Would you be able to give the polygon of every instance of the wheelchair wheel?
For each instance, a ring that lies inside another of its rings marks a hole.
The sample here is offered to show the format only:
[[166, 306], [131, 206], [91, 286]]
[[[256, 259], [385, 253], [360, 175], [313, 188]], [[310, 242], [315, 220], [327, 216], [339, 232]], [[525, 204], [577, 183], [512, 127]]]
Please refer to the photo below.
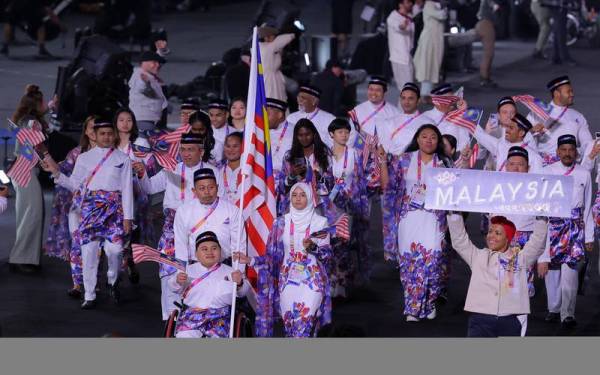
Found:
[[174, 310], [170, 315], [165, 326], [164, 333], [164, 337], [169, 338], [171, 338], [175, 336], [175, 328], [179, 311], [180, 310]]
[[251, 320], [247, 316], [244, 312], [238, 312], [235, 318], [234, 337], [236, 338], [249, 337], [253, 337], [253, 325]]

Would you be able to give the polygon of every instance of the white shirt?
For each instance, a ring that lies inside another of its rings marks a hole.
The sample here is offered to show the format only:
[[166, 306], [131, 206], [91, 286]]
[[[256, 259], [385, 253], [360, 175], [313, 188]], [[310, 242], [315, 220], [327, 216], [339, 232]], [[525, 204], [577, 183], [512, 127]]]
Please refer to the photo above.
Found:
[[[149, 179], [146, 173], [140, 181], [145, 191], [149, 194], [155, 194], [164, 190], [163, 207], [176, 210], [184, 203], [187, 203], [197, 199], [192, 190], [194, 186], [194, 181], [193, 177], [195, 171], [201, 168], [211, 168], [216, 176], [218, 173], [217, 169], [207, 163], [201, 162], [193, 167], [187, 167], [182, 161], [176, 165], [175, 171], [170, 171], [163, 169]], [[183, 199], [181, 190], [182, 182], [182, 175], [184, 176], [183, 183], [184, 181]]]
[[[213, 135], [216, 141], [221, 142], [219, 143], [224, 144], [226, 139], [227, 135], [232, 133], [235, 132], [239, 132], [237, 129], [228, 124], [226, 124], [221, 127], [217, 129], [213, 125]], [[214, 155], [215, 157], [219, 157], [221, 155]]]
[[[197, 198], [181, 206], [177, 209], [174, 221], [175, 249], [175, 256], [179, 259], [186, 261], [190, 258], [196, 261], [195, 250], [196, 250], [195, 241], [197, 236], [206, 231], [211, 231], [216, 234], [222, 249], [222, 260], [231, 256], [232, 250], [237, 244], [240, 233], [240, 210], [225, 199], [219, 199], [217, 206], [201, 227], [193, 233], [190, 232], [202, 218], [204, 218], [209, 211], [211, 205], [203, 205]], [[242, 226], [242, 233], [239, 251], [245, 252], [246, 247], [245, 232]]]
[[[119, 150], [115, 149], [99, 169], [87, 187], [87, 191], [103, 190], [113, 192], [121, 192], [124, 220], [133, 220], [133, 174], [129, 157]], [[68, 177], [62, 173], [54, 180], [57, 184], [66, 188], [73, 192], [82, 187], [86, 180], [110, 149], [97, 146], [86, 152], [80, 154], [76, 161], [72, 174]]]
[[[550, 103], [552, 108], [550, 115], [551, 119], [546, 122], [545, 127], [553, 123], [554, 119], [558, 121], [543, 133], [537, 134], [534, 137], [537, 143], [537, 148], [540, 152], [555, 155], [557, 147], [557, 141], [560, 136], [567, 134], [574, 135], [577, 139], [579, 155], [581, 155], [589, 143], [593, 141], [592, 136], [590, 132], [588, 123], [582, 114], [571, 108], [567, 108], [565, 112], [565, 107], [559, 106], [554, 103]], [[534, 125], [541, 121], [531, 112], [526, 118]]]
[[290, 150], [292, 146], [294, 129], [295, 125], [286, 120], [285, 120], [275, 129], [270, 129], [270, 135], [273, 170], [278, 171], [282, 170], [285, 153]]
[[[387, 119], [398, 115], [401, 113], [395, 105], [385, 102], [384, 107], [374, 115], [372, 115], [381, 105], [383, 103], [375, 104], [369, 101], [365, 101], [354, 108], [353, 110], [360, 126], [360, 130], [365, 133], [372, 135], [374, 135], [375, 131], [379, 131], [379, 124], [383, 122]], [[357, 133], [354, 128], [354, 124], [350, 122], [352, 130], [349, 138], [348, 145], [354, 145]]]
[[211, 152], [211, 156], [215, 159], [210, 159], [210, 162], [216, 165], [220, 163], [222, 161], [223, 157], [224, 147], [224, 143], [220, 141], [215, 138], [215, 143]]
[[520, 146], [527, 150], [528, 154], [529, 173], [542, 173], [543, 161], [541, 157], [534, 148], [530, 147], [528, 143], [524, 140], [519, 142], [511, 143], [504, 138], [497, 138], [485, 132], [481, 127], [477, 127], [474, 135], [478, 142], [490, 152], [496, 158], [496, 171], [506, 171], [506, 164], [508, 151], [514, 146]]
[[[300, 110], [291, 114], [287, 117], [287, 121], [292, 125], [296, 126], [295, 125], [299, 120], [303, 118], [307, 118], [311, 120], [315, 126], [323, 142], [329, 147], [333, 146], [333, 141], [329, 135], [328, 128], [331, 123], [335, 118], [335, 116], [328, 112], [318, 108], [317, 108], [312, 112], [308, 113]], [[350, 135], [352, 138], [352, 130]]]
[[393, 117], [387, 119], [377, 125], [377, 131], [379, 135], [379, 140], [381, 144], [386, 152], [395, 155], [400, 155], [406, 151], [406, 149], [410, 144], [416, 132], [422, 125], [430, 122], [429, 118], [418, 112], [411, 114], [399, 114]]
[[387, 29], [389, 53], [389, 60], [394, 63], [405, 64], [409, 64], [412, 59], [410, 52], [412, 49], [414, 42], [414, 34], [415, 30], [414, 23], [410, 20], [406, 29], [401, 29], [408, 17], [401, 15], [398, 10], [393, 10], [387, 18]]
[[357, 151], [352, 147], [347, 147], [347, 161], [345, 156], [345, 152], [342, 153], [340, 158], [337, 160], [333, 154], [331, 158], [332, 162], [332, 171], [335, 178], [341, 178], [344, 174], [346, 183], [350, 182], [354, 173], [354, 167], [355, 163], [358, 159], [358, 156], [356, 154]]
[[430, 110], [423, 113], [423, 116], [427, 117], [430, 121], [429, 123], [436, 125], [440, 131], [442, 135], [447, 134], [454, 136], [457, 140], [457, 151], [459, 152], [463, 150], [466, 146], [470, 145], [470, 135], [468, 131], [464, 128], [449, 122], [444, 119], [445, 114], [435, 108]]
[[[211, 273], [204, 279], [190, 289], [183, 301], [186, 305], [194, 308], [211, 309], [218, 309], [226, 306], [230, 306], [232, 302], [232, 294], [234, 281], [230, 281], [233, 268], [225, 264], [221, 264], [220, 267]], [[188, 284], [181, 286], [176, 281], [177, 272], [169, 277], [168, 284], [169, 288], [175, 293], [182, 294], [193, 280], [202, 276], [210, 270], [198, 262], [187, 266], [186, 273], [188, 276]], [[243, 297], [249, 290], [250, 286], [247, 280], [244, 280], [243, 284], [237, 291], [237, 297]]]
[[241, 192], [238, 185], [238, 176], [241, 171], [241, 166], [236, 167], [238, 168], [232, 169], [229, 165], [229, 163], [226, 163], [220, 167], [216, 173], [217, 181], [219, 189], [219, 196], [224, 198], [230, 203], [234, 205], [239, 201]]
[[[591, 210], [592, 202], [592, 189], [591, 176], [589, 171], [579, 165], [575, 164], [575, 169], [568, 175], [573, 177], [573, 195], [571, 203], [571, 208], [583, 208], [583, 217], [585, 236], [585, 243], [594, 242], [594, 223]], [[552, 175], [563, 175], [572, 168], [564, 166], [562, 162], [558, 161], [543, 168], [542, 173]], [[547, 251], [541, 256], [543, 257], [547, 255]], [[546, 245], [548, 250], [549, 245], [549, 241]]]

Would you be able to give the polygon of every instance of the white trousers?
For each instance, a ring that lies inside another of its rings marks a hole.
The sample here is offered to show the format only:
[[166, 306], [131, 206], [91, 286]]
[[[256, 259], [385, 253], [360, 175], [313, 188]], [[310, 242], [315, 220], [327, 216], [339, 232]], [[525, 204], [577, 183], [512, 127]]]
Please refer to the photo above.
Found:
[[[393, 74], [398, 90], [401, 91], [403, 86], [408, 82], [413, 82], [414, 73], [414, 69], [411, 61], [407, 64], [400, 64], [402, 63], [391, 62]], [[399, 97], [398, 103], [398, 107], [401, 108], [400, 101]]]
[[168, 286], [168, 281], [171, 276], [166, 276], [161, 278], [161, 296], [162, 318], [163, 320], [167, 320], [169, 317], [172, 311], [176, 309], [174, 302], [180, 301], [181, 296], [177, 293], [173, 292]]
[[[95, 290], [97, 282], [97, 278], [100, 250], [100, 245], [99, 241], [93, 241], [82, 246], [82, 263], [83, 278], [85, 293], [85, 301], [95, 300], [96, 296]], [[107, 277], [109, 285], [114, 285], [117, 280], [122, 260], [122, 244], [114, 244], [108, 241], [104, 241], [104, 251], [106, 255], [108, 266]]]
[[549, 312], [560, 313], [561, 321], [568, 317], [575, 317], [575, 313], [576, 299], [578, 287], [578, 270], [569, 268], [566, 264], [562, 264], [560, 270], [549, 270], [545, 278], [545, 283], [546, 287]]

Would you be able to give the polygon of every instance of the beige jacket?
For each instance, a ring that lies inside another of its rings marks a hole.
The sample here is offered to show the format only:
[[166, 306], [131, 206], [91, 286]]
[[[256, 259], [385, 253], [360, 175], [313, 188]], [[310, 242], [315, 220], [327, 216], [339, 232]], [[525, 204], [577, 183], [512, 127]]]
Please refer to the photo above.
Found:
[[511, 249], [503, 253], [493, 251], [487, 248], [479, 249], [471, 242], [465, 229], [462, 216], [458, 214], [448, 214], [448, 223], [453, 247], [469, 266], [472, 272], [465, 307], [465, 311], [501, 316], [516, 314], [530, 314], [530, 306], [527, 285], [527, 270], [544, 251], [547, 229], [547, 222], [543, 220], [536, 220], [533, 234], [522, 250], [515, 252]]

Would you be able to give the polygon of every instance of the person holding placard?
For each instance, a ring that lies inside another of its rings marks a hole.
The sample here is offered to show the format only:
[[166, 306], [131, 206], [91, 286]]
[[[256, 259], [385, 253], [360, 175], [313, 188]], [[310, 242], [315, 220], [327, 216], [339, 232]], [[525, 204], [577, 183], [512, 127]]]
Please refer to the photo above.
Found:
[[533, 265], [543, 251], [548, 223], [543, 219], [536, 220], [532, 236], [522, 248], [511, 246], [516, 230], [515, 224], [503, 216], [492, 216], [489, 231], [486, 238], [487, 248], [478, 249], [470, 240], [466, 231], [462, 215], [450, 212], [447, 216], [452, 246], [471, 269], [471, 276], [464, 309], [470, 313], [468, 327], [468, 337], [479, 337], [518, 336], [524, 335], [523, 324], [526, 320], [526, 314], [530, 314], [530, 304], [527, 283], [527, 269]]
[[431, 211], [424, 208], [426, 190], [424, 175], [426, 169], [438, 167], [450, 167], [453, 163], [445, 156], [441, 133], [435, 125], [427, 124], [419, 128], [406, 152], [399, 157], [391, 157], [389, 161], [381, 163], [381, 185], [384, 192], [382, 200], [383, 218], [384, 252], [385, 259], [397, 262], [400, 270], [400, 278], [404, 288], [404, 313], [407, 321], [418, 321], [424, 318], [433, 319], [437, 316], [435, 302], [444, 288], [446, 260], [449, 249], [445, 240], [446, 227], [446, 213], [442, 211]]
[[578, 272], [583, 266], [586, 252], [592, 252], [594, 237], [594, 224], [591, 211], [592, 201], [592, 185], [590, 171], [576, 163], [577, 155], [577, 138], [573, 135], [567, 134], [559, 137], [557, 141], [557, 155], [561, 160], [542, 169], [545, 174], [573, 176], [572, 214], [571, 218], [550, 218], [549, 223], [548, 237], [545, 251], [538, 261], [538, 274], [545, 279], [547, 293], [548, 309], [547, 321], [561, 321], [564, 327], [571, 328], [576, 325], [575, 314], [576, 299], [579, 281]]

